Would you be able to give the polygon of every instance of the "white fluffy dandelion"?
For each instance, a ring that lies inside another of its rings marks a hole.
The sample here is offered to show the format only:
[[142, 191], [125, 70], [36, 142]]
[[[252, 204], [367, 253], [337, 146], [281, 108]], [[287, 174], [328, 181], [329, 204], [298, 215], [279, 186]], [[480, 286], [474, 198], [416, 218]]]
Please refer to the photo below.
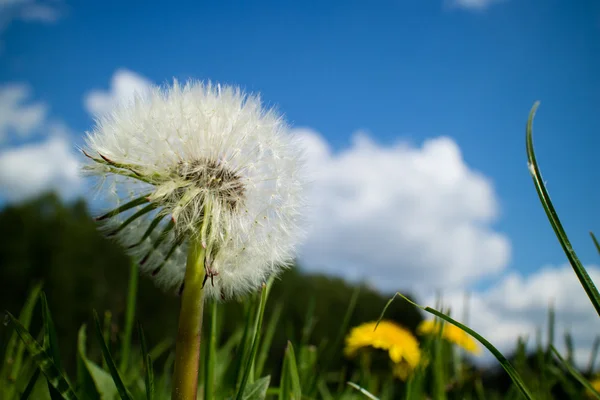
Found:
[[85, 153], [91, 160], [84, 168], [87, 173], [101, 177], [104, 187], [102, 193], [110, 193], [117, 207], [98, 218], [109, 235], [117, 238], [140, 263], [142, 270], [153, 276], [159, 285], [166, 289], [180, 290], [184, 281], [187, 253], [191, 242], [200, 243], [203, 249], [205, 274], [205, 295], [215, 298], [238, 296], [257, 288], [271, 275], [275, 274], [291, 260], [300, 233], [299, 221], [302, 198], [301, 152], [282, 117], [272, 110], [265, 110], [257, 96], [250, 96], [233, 87], [191, 82], [182, 87], [176, 81], [173, 86], [165, 88], [155, 87], [147, 94], [116, 107], [111, 113], [99, 118], [93, 131], [87, 133]]

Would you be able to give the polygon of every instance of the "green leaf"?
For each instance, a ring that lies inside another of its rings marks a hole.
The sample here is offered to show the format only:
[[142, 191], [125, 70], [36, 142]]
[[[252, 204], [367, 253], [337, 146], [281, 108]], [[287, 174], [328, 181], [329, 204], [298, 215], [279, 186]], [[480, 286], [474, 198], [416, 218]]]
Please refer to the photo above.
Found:
[[148, 353], [145, 337], [141, 323], [138, 322], [138, 333], [140, 341], [141, 347], [142, 356], [144, 365], [145, 374], [146, 396], [147, 400], [152, 400], [154, 396], [154, 376], [152, 360], [150, 353]]
[[476, 332], [446, 315], [430, 307], [424, 307], [417, 304], [398, 292], [392, 298], [385, 307], [380, 319], [381, 320], [385, 311], [393, 299], [397, 296], [399, 296], [415, 306], [440, 318], [453, 325], [461, 329], [472, 336], [477, 340], [493, 354], [500, 363], [503, 368], [509, 375], [513, 382], [527, 400], [534, 399], [519, 374], [505, 356], [499, 351], [488, 341]]
[[[4, 398], [8, 399], [13, 398], [16, 390], [15, 382], [18, 376], [22, 373], [21, 368], [23, 360], [23, 356], [25, 349], [25, 343], [20, 339], [16, 329], [11, 335], [4, 353], [4, 358], [0, 372], [0, 398]], [[19, 320], [25, 329], [29, 329], [33, 312], [39, 296], [41, 292], [42, 284], [37, 284], [31, 289], [19, 316]]]
[[35, 339], [31, 335], [23, 325], [11, 314], [7, 313], [13, 326], [33, 359], [52, 386], [57, 389], [61, 397], [68, 400], [77, 399], [77, 396], [71, 388], [68, 382], [63, 376], [58, 368], [54, 363], [53, 359]]
[[88, 397], [93, 400], [108, 399], [116, 398], [118, 391], [116, 386], [110, 374], [88, 359], [86, 353], [86, 325], [82, 325], [79, 330], [78, 335], [78, 361], [80, 366], [78, 370], [78, 376], [82, 392]]
[[270, 382], [270, 376], [265, 376], [248, 385], [247, 386], [242, 397], [243, 400], [264, 400], [266, 397]]
[[600, 316], [600, 294], [587, 272], [578, 258], [564, 230], [544, 184], [543, 178], [537, 163], [533, 145], [532, 130], [533, 120], [540, 102], [536, 102], [533, 106], [530, 112], [526, 127], [526, 144], [529, 170], [532, 176], [535, 187], [545, 212], [556, 235], [571, 265], [581, 284], [597, 312]]
[[596, 399], [600, 399], [600, 394], [593, 387], [590, 382], [581, 375], [574, 367], [564, 360], [558, 351], [552, 346], [552, 350], [553, 354], [557, 357], [562, 365], [568, 370], [570, 374], [586, 388], [592, 396], [593, 395]]
[[100, 341], [102, 353], [113, 380], [116, 386], [121, 399], [126, 400], [133, 400], [125, 387], [123, 382], [108, 348], [103, 336], [102, 328], [97, 313], [94, 309], [93, 315], [95, 324], [97, 339]]

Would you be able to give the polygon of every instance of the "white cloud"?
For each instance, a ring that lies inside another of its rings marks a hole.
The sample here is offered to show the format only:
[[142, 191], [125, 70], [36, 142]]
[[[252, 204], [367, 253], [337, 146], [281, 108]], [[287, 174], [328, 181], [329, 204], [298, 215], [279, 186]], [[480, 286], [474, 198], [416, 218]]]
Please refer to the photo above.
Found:
[[86, 95], [84, 101], [85, 106], [88, 112], [95, 116], [101, 115], [107, 112], [116, 104], [120, 102], [127, 102], [133, 100], [136, 93], [143, 94], [147, 92], [152, 84], [150, 81], [138, 74], [126, 69], [119, 69], [113, 75], [109, 91], [97, 90], [93, 90]]
[[67, 198], [79, 193], [81, 189], [81, 179], [79, 175], [79, 162], [73, 151], [72, 141], [57, 131], [64, 130], [63, 126], [57, 125], [50, 128], [55, 133], [44, 141], [5, 150], [0, 153], [0, 197], [12, 202], [26, 199], [48, 190], [55, 190], [63, 196]]
[[446, 4], [451, 7], [460, 8], [471, 10], [482, 10], [486, 9], [493, 4], [500, 2], [504, 0], [446, 0]]
[[[549, 304], [554, 304], [556, 315], [555, 346], [564, 352], [564, 335], [568, 330], [573, 336], [576, 362], [581, 366], [587, 365], [593, 340], [600, 330], [600, 320], [570, 265], [563, 265], [559, 267], [545, 267], [526, 277], [513, 271], [486, 291], [473, 293], [469, 302], [470, 316], [468, 325], [486, 338], [502, 351], [510, 351], [514, 350], [518, 335], [527, 336], [530, 349], [534, 348], [536, 340], [536, 329], [541, 329], [546, 344], [547, 318]], [[450, 306], [456, 319], [461, 320], [464, 301], [464, 292], [457, 290], [443, 293], [444, 306]], [[596, 283], [600, 283], [600, 266], [587, 266], [588, 272]], [[433, 306], [435, 301], [434, 297], [429, 297], [424, 304]], [[487, 359], [492, 359], [489, 353]]]
[[0, 87], [0, 143], [6, 139], [12, 131], [23, 137], [27, 136], [41, 127], [47, 115], [47, 106], [43, 103], [39, 102], [35, 103], [28, 102], [31, 92], [28, 85], [20, 83], [14, 83], [5, 85]]
[[418, 292], [439, 287], [449, 288], [462, 287], [482, 277], [500, 273], [506, 266], [510, 257], [510, 246], [508, 238], [490, 228], [498, 213], [495, 194], [489, 179], [466, 166], [458, 147], [452, 139], [443, 137], [428, 140], [419, 148], [403, 142], [390, 147], [378, 146], [364, 134], [356, 134], [351, 148], [334, 153], [320, 135], [313, 131], [302, 129], [295, 132], [306, 144], [311, 180], [310, 209], [310, 232], [301, 252], [300, 262], [309, 269], [332, 273], [354, 279], [363, 278], [382, 290], [394, 291], [408, 288]]

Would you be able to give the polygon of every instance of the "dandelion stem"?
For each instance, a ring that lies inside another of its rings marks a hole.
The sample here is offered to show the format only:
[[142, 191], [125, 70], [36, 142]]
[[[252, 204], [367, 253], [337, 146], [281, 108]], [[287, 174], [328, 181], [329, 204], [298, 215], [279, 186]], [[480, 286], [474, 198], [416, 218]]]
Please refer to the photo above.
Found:
[[198, 375], [203, 307], [204, 302], [202, 285], [205, 272], [204, 266], [205, 250], [201, 243], [200, 237], [195, 237], [190, 240], [183, 289], [176, 346], [176, 355], [173, 379], [172, 400], [195, 400], [197, 396]]

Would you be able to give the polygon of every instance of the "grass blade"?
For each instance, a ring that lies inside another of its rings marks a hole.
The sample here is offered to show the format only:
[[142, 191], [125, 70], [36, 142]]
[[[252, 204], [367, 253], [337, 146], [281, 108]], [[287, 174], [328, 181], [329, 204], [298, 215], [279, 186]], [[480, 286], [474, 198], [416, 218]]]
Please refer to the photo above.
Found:
[[260, 295], [260, 300], [255, 321], [253, 332], [253, 338], [251, 350], [249, 355], [240, 385], [237, 394], [236, 399], [241, 400], [247, 383], [253, 369], [254, 362], [258, 348], [259, 340], [266, 303], [270, 287], [274, 280], [271, 278], [268, 285], [263, 283], [262, 289]]
[[288, 370], [283, 372], [289, 376], [288, 384], [290, 385], [291, 393], [290, 399], [296, 400], [300, 400], [302, 396], [301, 391], [300, 381], [297, 364], [294, 349], [292, 344], [289, 340], [286, 349], [285, 355], [288, 359], [288, 362], [286, 364]]
[[138, 327], [138, 334], [140, 342], [142, 355], [145, 374], [146, 396], [146, 400], [153, 400], [154, 394], [154, 376], [152, 358], [148, 351], [146, 342], [145, 337], [141, 323], [138, 322], [137, 329]]
[[594, 232], [590, 232], [590, 235], [599, 254], [600, 254], [600, 244], [593, 233]]
[[[44, 330], [43, 348], [52, 358], [57, 369], [62, 373], [63, 369], [62, 368], [58, 343], [55, 327], [53, 322], [45, 294], [41, 292], [42, 314]], [[60, 400], [62, 397], [60, 393], [48, 381], [48, 388], [50, 395], [53, 400]]]
[[[0, 398], [5, 398], [9, 399], [14, 397], [16, 386], [14, 383], [21, 372], [21, 368], [25, 349], [25, 343], [20, 339], [16, 329], [11, 335], [4, 353], [4, 358], [0, 372]], [[29, 329], [33, 312], [39, 296], [41, 292], [42, 284], [37, 284], [31, 290], [19, 315], [19, 320], [25, 329]]]
[[594, 396], [595, 398], [600, 400], [600, 394], [593, 387], [588, 380], [583, 377], [580, 372], [576, 370], [573, 366], [563, 359], [559, 352], [552, 346], [551, 349], [553, 353], [558, 359], [562, 365], [566, 368], [573, 377], [578, 381], [588, 390], [590, 394]]
[[40, 373], [40, 369], [36, 368], [26, 387], [24, 391], [20, 397], [20, 400], [27, 400], [31, 394], [39, 377]]
[[122, 343], [119, 368], [121, 372], [125, 373], [128, 366], [131, 348], [131, 340], [135, 314], [137, 289], [138, 283], [138, 264], [134, 262], [130, 262], [130, 270], [128, 287], [126, 307], [124, 331], [122, 338]]
[[242, 400], [264, 400], [266, 397], [270, 382], [270, 376], [266, 376], [259, 379], [247, 386], [243, 396]]
[[115, 384], [118, 390], [121, 399], [126, 400], [132, 400], [123, 382], [108, 348], [104, 339], [101, 325], [98, 316], [97, 312], [94, 310], [93, 314], [95, 325], [97, 337], [100, 342], [103, 355], [105, 361]]
[[53, 359], [35, 339], [31, 335], [19, 321], [11, 314], [7, 313], [13, 326], [33, 359], [52, 386], [57, 389], [61, 397], [68, 400], [77, 399], [76, 395], [65, 378], [63, 376], [60, 371], [54, 363]]
[[280, 318], [283, 308], [283, 303], [278, 303], [272, 314], [270, 319], [267, 325], [263, 339], [261, 344], [261, 348], [258, 354], [256, 363], [255, 372], [255, 378], [258, 379], [262, 374], [268, 355], [278, 323], [280, 322]]
[[[503, 368], [508, 374], [514, 383], [526, 399], [531, 400], [534, 399], [519, 374], [505, 356], [488, 341], [476, 332], [446, 315], [430, 307], [424, 307], [417, 304], [400, 293], [396, 293], [388, 303], [384, 309], [385, 310], [396, 296], [400, 296], [401, 297], [413, 305], [444, 320], [445, 321], [461, 329], [472, 336], [477, 340], [493, 354], [500, 363]], [[383, 312], [380, 318], [380, 321], [383, 317]]]
[[87, 358], [86, 349], [87, 336], [86, 331], [86, 326], [85, 324], [80, 327], [78, 334], [77, 348], [79, 391], [81, 397], [92, 400], [113, 399], [118, 395], [118, 391], [114, 382], [110, 374]]
[[529, 170], [532, 176], [535, 187], [545, 212], [556, 235], [571, 265], [581, 284], [597, 312], [600, 316], [600, 294], [590, 277], [578, 258], [564, 230], [552, 203], [543, 181], [542, 175], [538, 166], [534, 150], [532, 129], [533, 121], [539, 102], [536, 102], [531, 109], [527, 123], [526, 130], [526, 144]]
[[369, 392], [367, 390], [352, 382], [347, 382], [348, 385], [359, 392], [364, 395], [368, 398], [372, 400], [379, 400], [378, 398]]

